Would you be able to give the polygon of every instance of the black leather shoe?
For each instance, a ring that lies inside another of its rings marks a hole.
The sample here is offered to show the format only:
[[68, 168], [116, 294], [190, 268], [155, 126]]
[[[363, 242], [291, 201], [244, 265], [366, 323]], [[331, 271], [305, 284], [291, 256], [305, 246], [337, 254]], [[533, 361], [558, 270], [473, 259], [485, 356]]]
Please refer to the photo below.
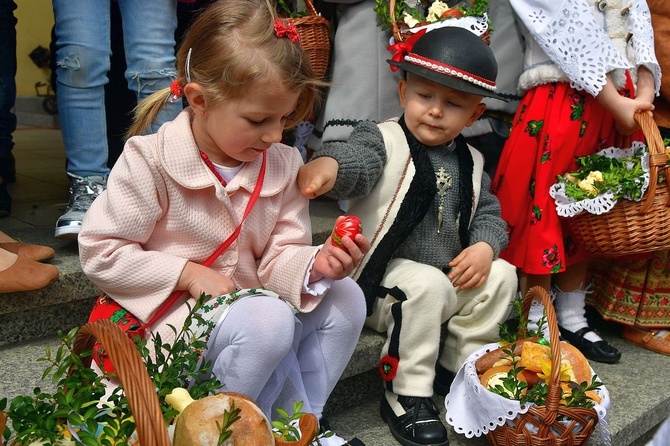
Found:
[[570, 343], [583, 353], [587, 359], [598, 362], [607, 363], [614, 363], [618, 362], [621, 356], [621, 352], [604, 340], [593, 342], [584, 338], [585, 334], [594, 330], [589, 327], [584, 327], [573, 333], [559, 326], [560, 333], [562, 338]]
[[436, 374], [433, 385], [433, 389], [435, 393], [441, 396], [445, 396], [449, 393], [451, 385], [455, 377], [455, 374], [438, 364], [436, 368]]
[[418, 397], [398, 396], [398, 401], [405, 411], [404, 415], [396, 416], [385, 396], [381, 399], [381, 417], [389, 426], [392, 435], [402, 446], [423, 446], [427, 445], [444, 446], [449, 446], [446, 428], [441, 421], [438, 408], [430, 397]]

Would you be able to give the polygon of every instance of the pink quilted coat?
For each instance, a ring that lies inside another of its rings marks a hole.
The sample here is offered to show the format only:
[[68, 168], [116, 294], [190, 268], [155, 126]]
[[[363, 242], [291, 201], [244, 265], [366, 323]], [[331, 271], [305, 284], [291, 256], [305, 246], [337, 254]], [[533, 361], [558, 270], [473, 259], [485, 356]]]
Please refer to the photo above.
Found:
[[[109, 177], [107, 190], [96, 199], [87, 213], [78, 239], [82, 267], [86, 275], [102, 290], [140, 319], [146, 321], [172, 292], [187, 261], [202, 262], [231, 234], [241, 218], [257, 179], [261, 158], [247, 164], [224, 189], [200, 157], [190, 126], [191, 111], [187, 108], [173, 121], [162, 126], [157, 134], [131, 138]], [[266, 178], [259, 199], [244, 224], [239, 238], [211, 267], [232, 278], [238, 288], [263, 287], [278, 293], [301, 311], [310, 312], [322, 298], [301, 293], [307, 270], [317, 248], [311, 246], [311, 227], [307, 201], [299, 192], [295, 179], [302, 160], [297, 149], [275, 143], [267, 152]], [[185, 300], [159, 320], [155, 328], [166, 342], [175, 338], [166, 323], [180, 328], [189, 310]]]

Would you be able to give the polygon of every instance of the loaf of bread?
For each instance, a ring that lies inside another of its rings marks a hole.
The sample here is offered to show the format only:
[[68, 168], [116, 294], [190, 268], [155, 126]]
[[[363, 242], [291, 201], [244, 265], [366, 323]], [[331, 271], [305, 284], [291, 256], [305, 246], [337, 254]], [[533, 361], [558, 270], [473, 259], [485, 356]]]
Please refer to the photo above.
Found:
[[229, 429], [233, 435], [223, 444], [239, 446], [274, 446], [274, 439], [269, 422], [263, 413], [253, 400], [245, 395], [234, 393], [220, 393], [191, 402], [183, 411], [177, 419], [172, 446], [217, 446], [220, 432], [217, 422], [222, 425], [224, 413], [232, 411], [233, 402], [235, 408], [240, 410], [240, 419], [234, 422]]

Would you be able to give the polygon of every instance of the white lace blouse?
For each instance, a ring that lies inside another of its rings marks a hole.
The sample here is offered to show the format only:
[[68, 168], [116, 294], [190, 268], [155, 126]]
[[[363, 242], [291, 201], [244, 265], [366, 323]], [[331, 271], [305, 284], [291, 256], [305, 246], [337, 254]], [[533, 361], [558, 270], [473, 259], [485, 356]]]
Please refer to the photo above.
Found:
[[643, 65], [653, 72], [657, 94], [660, 86], [660, 69], [654, 51], [654, 41], [649, 8], [644, 0], [509, 0], [525, 29], [526, 44], [524, 72], [520, 78], [519, 88], [522, 93], [535, 86], [554, 81], [569, 81], [572, 87], [596, 96], [606, 83], [606, 74], [610, 72], [617, 87], [623, 87], [625, 79], [624, 72], [628, 69], [636, 80], [636, 67]]

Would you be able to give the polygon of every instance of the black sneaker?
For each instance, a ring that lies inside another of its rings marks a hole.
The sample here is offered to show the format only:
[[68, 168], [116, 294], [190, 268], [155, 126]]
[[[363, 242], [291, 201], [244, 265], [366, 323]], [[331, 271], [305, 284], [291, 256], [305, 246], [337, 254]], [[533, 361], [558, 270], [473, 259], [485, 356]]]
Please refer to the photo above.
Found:
[[440, 446], [449, 446], [447, 431], [441, 420], [438, 408], [430, 397], [414, 397], [397, 395], [397, 400], [405, 412], [401, 415], [396, 415], [388, 401], [386, 396], [382, 396], [380, 409], [382, 420], [389, 425], [390, 432], [397, 441], [404, 446], [423, 446], [427, 445]]

